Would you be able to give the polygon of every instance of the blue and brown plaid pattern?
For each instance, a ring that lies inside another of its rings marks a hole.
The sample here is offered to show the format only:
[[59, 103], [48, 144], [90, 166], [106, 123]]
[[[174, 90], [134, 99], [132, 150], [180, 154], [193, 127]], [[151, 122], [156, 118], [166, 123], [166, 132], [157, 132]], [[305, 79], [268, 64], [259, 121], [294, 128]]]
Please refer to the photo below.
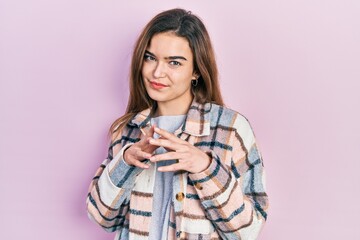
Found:
[[[210, 166], [203, 172], [194, 174], [183, 171], [175, 172], [173, 180], [173, 195], [168, 233], [168, 239], [256, 239], [267, 217], [268, 199], [265, 189], [265, 177], [263, 160], [255, 142], [255, 136], [247, 119], [237, 112], [225, 107], [212, 103], [201, 104], [193, 100], [186, 117], [185, 122], [174, 134], [206, 152], [213, 158]], [[122, 154], [125, 148], [140, 140], [141, 133], [140, 128], [150, 124], [150, 109], [146, 109], [135, 116], [127, 125], [122, 132], [121, 137], [110, 144], [108, 156], [98, 169], [90, 185], [87, 200], [88, 216], [108, 232], [117, 231], [115, 239], [148, 239], [151, 216], [155, 169], [153, 165], [148, 169], [144, 170], [122, 164]], [[114, 148], [121, 149], [114, 154]]]

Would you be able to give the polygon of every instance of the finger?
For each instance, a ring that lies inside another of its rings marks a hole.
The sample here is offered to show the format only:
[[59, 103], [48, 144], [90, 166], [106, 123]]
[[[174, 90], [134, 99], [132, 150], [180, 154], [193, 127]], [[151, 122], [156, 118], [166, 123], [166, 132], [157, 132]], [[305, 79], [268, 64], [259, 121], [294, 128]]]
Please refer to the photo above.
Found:
[[153, 156], [150, 153], [143, 151], [140, 149], [135, 149], [134, 156], [136, 159], [141, 160], [147, 159]]
[[156, 124], [154, 123], [149, 130], [148, 135], [149, 137], [153, 137], [153, 136], [155, 132], [155, 130]]
[[144, 151], [149, 153], [152, 154], [153, 154], [154, 151], [158, 148], [159, 148], [159, 146], [153, 145], [149, 143], [147, 143], [147, 145], [144, 149]]
[[142, 137], [145, 138], [149, 136], [148, 133], [149, 131], [150, 130], [146, 128], [148, 127], [141, 127], [140, 130], [142, 134]]
[[185, 141], [179, 138], [173, 134], [163, 129], [161, 129], [157, 127], [155, 127], [154, 130], [156, 133], [165, 138], [174, 141], [172, 142], [182, 143]]
[[145, 152], [152, 154], [159, 146], [154, 145], [150, 144], [149, 140], [153, 138], [151, 137], [146, 137], [146, 138], [142, 144], [141, 144], [140, 148]]
[[149, 138], [149, 143], [153, 145], [159, 146], [173, 150], [180, 150], [182, 146], [182, 144], [175, 143], [172, 141], [165, 139], [155, 139], [151, 138], [150, 140]]
[[[165, 147], [163, 148], [168, 152], [172, 151], [173, 150]], [[164, 137], [160, 136], [159, 139], [166, 139]]]
[[139, 128], [141, 132], [141, 136], [140, 143], [143, 144], [145, 143], [148, 137], [152, 137], [154, 130], [152, 126], [151, 127], [145, 126]]
[[138, 160], [135, 160], [133, 163], [134, 166], [141, 168], [148, 169], [149, 168], [149, 164], [148, 166], [147, 164], [142, 162]]
[[147, 164], [140, 161], [132, 156], [129, 156], [129, 159], [127, 159], [128, 164], [133, 166], [146, 169], [150, 167]]
[[154, 155], [148, 159], [152, 162], [162, 161], [166, 160], [181, 159], [184, 157], [182, 153], [171, 151], [166, 153]]
[[142, 131], [143, 135], [147, 136], [148, 137], [152, 137], [155, 131], [154, 129], [156, 125], [154, 123], [152, 126], [148, 127], [144, 127], [140, 129]]
[[186, 170], [184, 169], [183, 168], [183, 167], [181, 163], [174, 163], [176, 164], [172, 164], [167, 166], [163, 166], [158, 168], [158, 171], [165, 172], [174, 172], [180, 170]]

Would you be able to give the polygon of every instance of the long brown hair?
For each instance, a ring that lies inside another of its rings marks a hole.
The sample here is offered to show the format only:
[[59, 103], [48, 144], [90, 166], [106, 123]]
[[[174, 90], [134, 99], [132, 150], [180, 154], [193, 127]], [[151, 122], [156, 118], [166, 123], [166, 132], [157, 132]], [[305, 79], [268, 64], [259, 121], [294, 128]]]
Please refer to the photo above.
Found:
[[167, 32], [171, 32], [180, 37], [187, 38], [194, 57], [194, 71], [199, 74], [198, 83], [196, 87], [192, 86], [192, 92], [197, 102], [201, 103], [212, 102], [220, 105], [224, 105], [219, 86], [218, 79], [218, 72], [214, 53], [209, 35], [203, 23], [200, 18], [188, 11], [178, 8], [177, 8], [158, 13], [145, 27], [141, 33], [135, 45], [131, 64], [129, 84], [130, 92], [126, 113], [112, 124], [109, 130], [109, 134], [115, 136], [113, 139], [115, 139], [127, 123], [139, 112], [150, 107], [153, 114], [157, 106], [157, 102], [150, 98], [144, 85], [141, 72], [144, 58], [145, 51], [149, 44], [151, 39], [155, 34]]

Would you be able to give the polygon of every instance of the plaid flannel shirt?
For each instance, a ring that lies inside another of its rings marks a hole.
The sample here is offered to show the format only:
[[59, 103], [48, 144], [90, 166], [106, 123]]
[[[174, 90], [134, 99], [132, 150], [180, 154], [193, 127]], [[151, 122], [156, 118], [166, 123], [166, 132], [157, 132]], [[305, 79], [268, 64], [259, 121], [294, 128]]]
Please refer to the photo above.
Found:
[[[265, 189], [265, 175], [262, 157], [257, 147], [253, 131], [247, 119], [237, 112], [225, 107], [212, 103], [200, 104], [194, 99], [189, 109], [184, 124], [174, 134], [209, 154], [212, 159], [208, 168], [199, 173], [191, 173], [184, 171], [176, 171], [173, 178], [173, 192], [168, 232], [168, 239], [256, 239], [267, 218], [268, 198]], [[146, 109], [136, 115], [126, 126], [123, 130], [121, 136], [110, 144], [108, 156], [99, 167], [89, 187], [89, 192], [86, 200], [88, 214], [90, 218], [107, 231], [112, 232], [116, 231], [115, 239], [148, 239], [151, 217], [155, 170], [153, 163], [149, 169], [143, 169], [123, 164], [123, 151], [132, 144], [140, 140], [141, 135], [140, 128], [150, 125], [150, 109]], [[120, 151], [113, 157], [113, 146], [121, 147]]]

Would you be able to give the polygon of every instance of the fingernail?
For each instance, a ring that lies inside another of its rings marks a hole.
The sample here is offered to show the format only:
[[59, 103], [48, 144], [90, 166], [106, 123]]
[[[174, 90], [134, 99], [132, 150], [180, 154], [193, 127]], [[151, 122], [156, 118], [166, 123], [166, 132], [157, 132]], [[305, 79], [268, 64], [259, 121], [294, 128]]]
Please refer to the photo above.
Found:
[[156, 132], [157, 131], [159, 131], [161, 130], [157, 127], [155, 127]]
[[150, 157], [149, 159], [150, 161], [154, 161], [155, 159], [155, 157]]

